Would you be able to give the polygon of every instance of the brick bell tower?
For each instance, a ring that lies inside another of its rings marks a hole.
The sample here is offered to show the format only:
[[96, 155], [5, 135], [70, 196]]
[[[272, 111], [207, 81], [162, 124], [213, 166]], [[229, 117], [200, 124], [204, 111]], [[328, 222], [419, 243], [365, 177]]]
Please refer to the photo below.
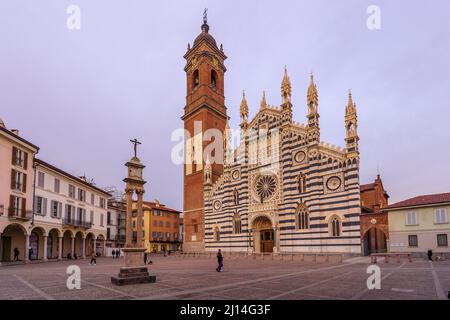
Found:
[[[190, 43], [185, 55], [186, 65], [184, 69], [186, 73], [187, 87], [186, 104], [182, 118], [185, 130], [190, 133], [185, 135], [184, 197], [183, 213], [184, 217], [184, 228], [183, 251], [188, 252], [204, 252], [205, 225], [204, 214], [204, 191], [203, 187], [204, 179], [205, 158], [203, 154], [205, 147], [212, 141], [204, 141], [203, 135], [207, 129], [217, 129], [224, 133], [228, 118], [227, 109], [224, 102], [224, 74], [226, 70], [224, 64], [225, 56], [222, 45], [218, 48], [215, 40], [209, 33], [209, 27], [205, 10], [201, 32], [194, 41], [191, 49]], [[213, 184], [223, 172], [223, 163], [212, 163], [212, 178]], [[221, 158], [221, 155], [213, 154], [214, 157]]]

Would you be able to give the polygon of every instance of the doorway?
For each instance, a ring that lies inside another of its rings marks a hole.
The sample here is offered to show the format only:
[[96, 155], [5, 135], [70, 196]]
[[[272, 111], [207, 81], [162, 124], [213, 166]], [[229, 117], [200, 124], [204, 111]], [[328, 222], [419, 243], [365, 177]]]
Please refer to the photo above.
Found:
[[386, 236], [384, 232], [377, 228], [373, 227], [366, 231], [366, 232], [364, 236], [364, 255], [366, 256], [371, 254], [372, 253], [382, 253], [387, 252], [387, 245]]
[[264, 253], [272, 253], [274, 244], [273, 229], [268, 229], [266, 230], [261, 230], [261, 252]]
[[7, 262], [11, 261], [11, 246], [12, 240], [11, 242], [11, 237], [2, 237], [2, 243], [3, 245], [2, 250], [2, 254], [1, 261]]
[[254, 253], [272, 253], [274, 249], [275, 241], [274, 233], [271, 220], [266, 216], [260, 216], [255, 219], [252, 224], [253, 229], [253, 233]]

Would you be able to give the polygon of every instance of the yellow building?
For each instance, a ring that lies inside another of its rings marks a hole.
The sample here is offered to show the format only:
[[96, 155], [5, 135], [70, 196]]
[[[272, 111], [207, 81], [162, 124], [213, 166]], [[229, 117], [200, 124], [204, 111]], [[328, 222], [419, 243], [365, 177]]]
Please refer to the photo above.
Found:
[[[155, 200], [154, 202], [144, 201], [143, 204], [143, 208], [144, 218], [143, 223], [144, 241], [144, 245], [148, 252], [173, 252], [179, 250], [181, 245], [181, 238], [179, 232], [179, 227], [182, 222], [180, 216], [180, 212], [176, 210], [169, 208]], [[133, 217], [132, 226], [134, 235], [136, 231], [136, 219]], [[136, 201], [133, 204], [133, 215], [136, 211]]]
[[405, 252], [424, 253], [431, 249], [436, 253], [450, 252], [448, 244], [448, 239], [450, 235], [450, 225], [448, 217], [450, 210], [450, 193], [445, 193], [441, 194], [425, 195], [409, 199], [391, 205], [387, 208], [389, 225], [390, 247], [390, 252]]

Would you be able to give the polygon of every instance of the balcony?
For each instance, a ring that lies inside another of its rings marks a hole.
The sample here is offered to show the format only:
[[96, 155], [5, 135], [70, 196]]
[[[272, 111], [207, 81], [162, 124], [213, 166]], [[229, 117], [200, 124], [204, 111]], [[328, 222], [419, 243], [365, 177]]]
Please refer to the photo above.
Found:
[[10, 219], [14, 219], [26, 221], [32, 219], [33, 214], [32, 210], [20, 210], [16, 208], [9, 208], [8, 212], [8, 216]]
[[125, 243], [126, 239], [126, 236], [124, 235], [118, 235], [117, 234], [116, 239], [119, 243]]
[[63, 225], [65, 225], [75, 227], [88, 229], [92, 228], [92, 222], [88, 222], [80, 220], [75, 219], [63, 218]]

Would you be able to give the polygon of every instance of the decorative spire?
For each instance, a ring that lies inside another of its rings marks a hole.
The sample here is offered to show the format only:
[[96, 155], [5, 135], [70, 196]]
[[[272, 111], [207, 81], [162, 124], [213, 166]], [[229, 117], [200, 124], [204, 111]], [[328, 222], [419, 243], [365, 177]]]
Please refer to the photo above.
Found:
[[248, 106], [247, 101], [245, 96], [245, 92], [243, 89], [243, 94], [240, 106], [240, 109], [241, 119], [243, 118], [247, 119], [248, 117]]
[[187, 50], [188, 52], [191, 48], [190, 43], [188, 43]]
[[359, 157], [359, 153], [358, 149], [359, 149], [358, 143], [359, 139], [357, 131], [358, 126], [358, 122], [356, 109], [356, 105], [353, 101], [352, 93], [349, 91], [347, 104], [346, 109], [345, 117], [346, 139], [346, 147], [347, 157], [351, 158], [355, 158]]
[[281, 90], [282, 102], [285, 103], [290, 101], [291, 97], [291, 84], [287, 71], [287, 67], [285, 66], [284, 70], [284, 74], [281, 86]]
[[267, 108], [267, 104], [266, 100], [265, 91], [263, 91], [263, 95], [262, 100], [260, 106], [261, 109], [263, 109]]
[[320, 141], [319, 115], [318, 110], [318, 94], [316, 84], [315, 84], [313, 75], [311, 72], [310, 78], [310, 82], [307, 93], [307, 104], [308, 112], [307, 116], [308, 122], [308, 142], [311, 144], [318, 144]]
[[356, 112], [356, 104], [353, 102], [351, 90], [349, 90], [348, 98], [348, 102], [346, 108], [346, 114]]
[[6, 128], [6, 127], [2, 119], [0, 117], [0, 127], [5, 128]]
[[316, 85], [314, 82], [314, 79], [312, 71], [310, 77], [310, 82], [307, 93], [307, 103], [309, 107], [311, 107], [311, 103], [316, 106], [318, 105], [318, 93]]

